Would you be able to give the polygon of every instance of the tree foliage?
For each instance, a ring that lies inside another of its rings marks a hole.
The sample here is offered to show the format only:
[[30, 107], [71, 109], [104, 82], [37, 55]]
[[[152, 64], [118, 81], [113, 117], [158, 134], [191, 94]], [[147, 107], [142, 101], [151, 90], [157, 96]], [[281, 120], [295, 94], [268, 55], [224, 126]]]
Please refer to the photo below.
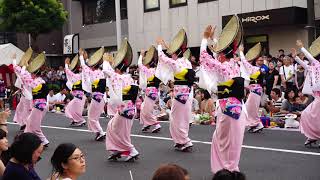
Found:
[[49, 32], [54, 29], [60, 29], [67, 20], [68, 13], [64, 9], [63, 4], [58, 0], [0, 0], [0, 16], [2, 19], [0, 26], [2, 30], [3, 29], [13, 31], [26, 33], [30, 33], [33, 39], [36, 39], [39, 34]]

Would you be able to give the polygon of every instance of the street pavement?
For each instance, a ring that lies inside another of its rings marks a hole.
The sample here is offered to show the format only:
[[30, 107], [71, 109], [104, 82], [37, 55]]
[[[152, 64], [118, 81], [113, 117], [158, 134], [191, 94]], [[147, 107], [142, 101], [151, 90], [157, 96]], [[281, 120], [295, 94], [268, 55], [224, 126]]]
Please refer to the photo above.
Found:
[[[214, 131], [214, 126], [193, 125], [190, 129], [189, 135], [194, 142], [194, 147], [192, 152], [188, 153], [178, 152], [174, 150], [172, 140], [170, 139], [169, 124], [166, 122], [161, 123], [162, 127], [161, 132], [157, 134], [145, 133], [141, 133], [139, 121], [135, 121], [132, 130], [132, 142], [141, 155], [139, 160], [133, 163], [119, 162], [111, 162], [107, 160], [107, 154], [105, 146], [105, 142], [98, 142], [94, 141], [95, 135], [88, 131], [86, 127], [80, 128], [69, 128], [70, 121], [63, 114], [47, 113], [43, 125], [42, 130], [51, 143], [42, 156], [42, 160], [37, 164], [36, 169], [42, 179], [47, 179], [52, 171], [50, 164], [50, 158], [54, 150], [60, 143], [71, 142], [79, 146], [86, 155], [87, 172], [78, 179], [83, 180], [131, 180], [130, 175], [130, 171], [134, 180], [151, 180], [152, 175], [157, 168], [162, 164], [173, 163], [180, 165], [188, 170], [193, 180], [210, 180], [212, 176], [210, 169], [210, 148], [212, 135]], [[298, 131], [276, 130], [265, 130], [259, 134], [250, 134], [246, 132], [245, 135], [241, 157], [240, 166], [241, 171], [246, 174], [248, 180], [320, 180], [320, 148], [316, 146], [309, 148], [304, 147], [305, 137]], [[12, 116], [9, 120], [9, 137], [10, 143], [20, 127], [12, 122]], [[105, 130], [108, 120], [105, 118], [101, 118], [100, 122]]]

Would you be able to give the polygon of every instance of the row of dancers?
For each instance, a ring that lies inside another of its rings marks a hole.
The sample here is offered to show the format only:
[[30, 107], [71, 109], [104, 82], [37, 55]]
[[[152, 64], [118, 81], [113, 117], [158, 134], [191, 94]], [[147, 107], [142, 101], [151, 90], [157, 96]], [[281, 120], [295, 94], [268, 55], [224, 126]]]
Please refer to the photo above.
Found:
[[[72, 121], [73, 126], [82, 126], [88, 123], [88, 129], [96, 134], [95, 140], [100, 141], [105, 138], [106, 149], [109, 153], [108, 160], [118, 160], [122, 157], [124, 161], [132, 161], [138, 159], [139, 153], [131, 141], [130, 135], [134, 117], [136, 112], [135, 102], [139, 93], [139, 89], [144, 90], [145, 97], [141, 107], [140, 121], [143, 123], [142, 132], [150, 131], [156, 133], [160, 131], [161, 126], [152, 111], [158, 97], [160, 82], [167, 84], [169, 80], [174, 80], [173, 99], [170, 117], [170, 133], [176, 150], [187, 152], [191, 150], [194, 145], [189, 137], [189, 123], [192, 117], [191, 113], [193, 92], [193, 85], [196, 80], [196, 74], [192, 67], [191, 63], [185, 56], [181, 57], [187, 50], [187, 38], [186, 33], [182, 28], [168, 47], [162, 38], [157, 39], [157, 48], [153, 46], [146, 52], [141, 51], [138, 62], [139, 70], [139, 85], [134, 83], [132, 76], [126, 72], [132, 61], [132, 48], [126, 39], [122, 42], [121, 47], [115, 59], [102, 48], [98, 50], [90, 59], [84, 50], [79, 49], [79, 57], [81, 69], [76, 67], [76, 63], [67, 59], [65, 63], [65, 70], [68, 81], [67, 85], [75, 98], [66, 106], [65, 113]], [[263, 93], [262, 86], [262, 74], [260, 68], [253, 65], [249, 62], [259, 57], [261, 48], [257, 45], [244, 56], [244, 48], [240, 45], [242, 40], [242, 25], [237, 16], [233, 16], [223, 30], [218, 40], [214, 39], [215, 28], [209, 25], [205, 30], [201, 44], [200, 57], [199, 86], [217, 95], [218, 99], [216, 103], [217, 110], [216, 128], [213, 134], [211, 149], [211, 169], [213, 174], [222, 169], [227, 169], [231, 171], [239, 171], [239, 163], [245, 128], [249, 127], [248, 132], [261, 132], [263, 128], [258, 113], [261, 97]], [[14, 121], [18, 123], [25, 132], [32, 132], [40, 137], [44, 145], [48, 146], [49, 142], [41, 130], [41, 123], [46, 113], [46, 97], [48, 89], [44, 80], [39, 77], [39, 69], [44, 63], [43, 61], [31, 62], [28, 68], [17, 65], [16, 60], [13, 60], [14, 68], [17, 78], [16, 86], [22, 90], [22, 95], [15, 114]], [[316, 108], [320, 103], [320, 63], [304, 48], [302, 42], [298, 41], [298, 45], [301, 50], [309, 59], [311, 63], [307, 65], [295, 55], [295, 60], [303, 66], [308, 72], [303, 92], [314, 95], [315, 99], [301, 114], [301, 131], [307, 138], [306, 145], [314, 143], [320, 138], [320, 111]], [[108, 111], [113, 117], [108, 123], [105, 133], [100, 124], [99, 119], [107, 102]], [[86, 93], [90, 93], [92, 98], [88, 111], [88, 121], [82, 117], [82, 113], [86, 99]], [[246, 103], [242, 102], [245, 96], [245, 88], [251, 90]], [[240, 58], [235, 56], [238, 49]], [[167, 49], [166, 53], [163, 52], [163, 47]]]

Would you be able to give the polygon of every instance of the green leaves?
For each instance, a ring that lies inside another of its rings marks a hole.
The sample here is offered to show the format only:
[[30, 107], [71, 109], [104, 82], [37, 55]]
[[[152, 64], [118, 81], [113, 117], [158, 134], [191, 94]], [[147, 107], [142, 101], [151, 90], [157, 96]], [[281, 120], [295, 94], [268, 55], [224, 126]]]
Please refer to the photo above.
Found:
[[11, 31], [14, 30], [18, 32], [30, 33], [33, 34], [33, 37], [41, 33], [49, 32], [54, 29], [60, 29], [67, 20], [68, 13], [64, 9], [63, 4], [58, 0], [0, 0], [0, 28]]

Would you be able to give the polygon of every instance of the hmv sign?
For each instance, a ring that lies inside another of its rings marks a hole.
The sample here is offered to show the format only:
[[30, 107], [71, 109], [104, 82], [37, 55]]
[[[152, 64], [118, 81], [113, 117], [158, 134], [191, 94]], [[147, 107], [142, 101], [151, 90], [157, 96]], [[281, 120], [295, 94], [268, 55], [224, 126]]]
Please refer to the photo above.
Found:
[[[239, 19], [242, 21], [242, 24], [244, 28], [249, 27], [266, 26], [293, 25], [300, 25], [307, 24], [307, 10], [306, 8], [294, 7], [288, 7], [290, 8], [285, 8], [275, 9], [264, 11], [260, 11], [249, 13], [238, 14]], [[222, 18], [223, 28], [229, 20], [232, 16], [233, 15], [228, 15], [230, 16], [223, 16]]]

